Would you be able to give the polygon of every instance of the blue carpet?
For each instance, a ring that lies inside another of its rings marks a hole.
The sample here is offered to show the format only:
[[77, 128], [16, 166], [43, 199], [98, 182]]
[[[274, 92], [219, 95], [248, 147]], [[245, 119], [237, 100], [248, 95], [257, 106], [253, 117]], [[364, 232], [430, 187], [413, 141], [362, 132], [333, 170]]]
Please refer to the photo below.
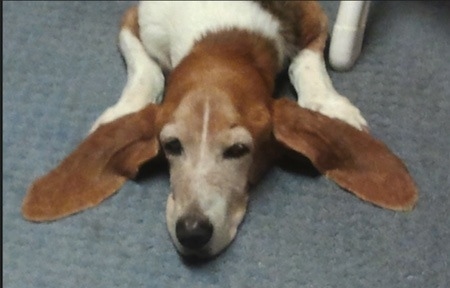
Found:
[[[420, 189], [419, 205], [410, 213], [398, 213], [374, 207], [341, 190], [323, 177], [310, 177], [277, 167], [273, 168], [254, 191], [247, 216], [234, 243], [217, 259], [200, 266], [186, 265], [175, 252], [165, 226], [164, 212], [169, 185], [166, 171], [139, 182], [128, 182], [121, 191], [96, 208], [56, 222], [34, 225], [22, 219], [19, 207], [30, 182], [47, 172], [76, 147], [86, 134], [91, 124], [102, 111], [118, 99], [126, 80], [126, 71], [116, 45], [119, 19], [130, 3], [122, 2], [3, 2], [3, 286], [8, 288], [95, 287], [418, 287], [448, 287], [450, 280], [450, 202], [449, 198], [450, 136], [450, 2], [376, 2], [372, 4], [362, 54], [354, 68], [346, 73], [330, 72], [337, 90], [346, 95], [360, 108], [370, 124], [372, 133], [404, 160]], [[338, 2], [325, 2], [324, 7], [333, 25]]]

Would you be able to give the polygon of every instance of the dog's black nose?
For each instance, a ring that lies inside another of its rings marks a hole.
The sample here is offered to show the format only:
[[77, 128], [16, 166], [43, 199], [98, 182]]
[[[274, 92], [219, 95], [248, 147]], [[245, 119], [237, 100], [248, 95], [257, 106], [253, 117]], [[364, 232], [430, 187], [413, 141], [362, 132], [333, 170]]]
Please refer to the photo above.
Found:
[[213, 232], [213, 227], [211, 223], [207, 219], [203, 219], [193, 216], [186, 216], [179, 219], [176, 224], [176, 235], [179, 242], [185, 247], [190, 249], [197, 250], [205, 246], [207, 242], [211, 239]]

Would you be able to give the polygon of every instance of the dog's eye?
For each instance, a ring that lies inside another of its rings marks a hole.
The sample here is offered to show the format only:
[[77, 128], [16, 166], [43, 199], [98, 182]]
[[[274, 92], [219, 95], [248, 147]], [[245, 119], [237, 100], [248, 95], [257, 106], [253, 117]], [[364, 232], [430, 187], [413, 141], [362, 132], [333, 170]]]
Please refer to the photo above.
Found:
[[244, 144], [240, 143], [238, 143], [229, 147], [225, 150], [223, 154], [223, 158], [228, 159], [234, 159], [239, 158], [249, 153], [250, 151], [249, 147]]
[[177, 139], [175, 138], [164, 143], [163, 146], [164, 149], [167, 154], [174, 156], [178, 156], [182, 154], [183, 150], [183, 148], [181, 142]]

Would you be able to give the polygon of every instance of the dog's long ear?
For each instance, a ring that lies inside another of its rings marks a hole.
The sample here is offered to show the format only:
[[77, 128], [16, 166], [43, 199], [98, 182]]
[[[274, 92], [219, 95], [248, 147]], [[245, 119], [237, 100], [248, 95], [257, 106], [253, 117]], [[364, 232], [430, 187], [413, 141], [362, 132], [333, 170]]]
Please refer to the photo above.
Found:
[[101, 126], [91, 134], [66, 158], [54, 169], [44, 176], [36, 180], [31, 186], [23, 202], [22, 213], [25, 219], [32, 221], [46, 221], [55, 220], [97, 205], [118, 190], [128, 178], [132, 178], [136, 175], [141, 164], [157, 155], [159, 150], [159, 146], [156, 133], [155, 121], [157, 109], [156, 105], [151, 104], [143, 110], [120, 118], [110, 123]]
[[364, 200], [385, 208], [404, 211], [412, 209], [417, 201], [417, 189], [403, 162], [390, 151], [385, 145], [368, 134], [358, 130], [338, 120], [334, 120], [315, 112], [299, 107], [296, 102], [284, 98], [274, 101], [273, 112], [274, 134], [276, 139], [286, 146], [308, 157], [316, 168], [339, 185]]

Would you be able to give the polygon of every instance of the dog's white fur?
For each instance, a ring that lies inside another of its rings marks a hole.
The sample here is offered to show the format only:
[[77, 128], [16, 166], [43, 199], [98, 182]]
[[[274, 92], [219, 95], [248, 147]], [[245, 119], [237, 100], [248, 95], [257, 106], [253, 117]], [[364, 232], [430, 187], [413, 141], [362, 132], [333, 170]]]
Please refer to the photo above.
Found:
[[332, 118], [340, 119], [357, 128], [361, 129], [367, 125], [367, 123], [360, 113], [359, 109], [352, 105], [347, 98], [340, 95], [334, 88], [325, 66], [322, 55], [307, 49], [303, 49], [293, 60], [290, 66], [289, 71], [290, 80], [298, 94], [298, 102], [300, 106], [319, 112]]
[[275, 41], [280, 55], [280, 60], [283, 59], [284, 48], [279, 32], [279, 23], [268, 13], [262, 10], [257, 3], [249, 1], [236, 1], [230, 5], [230, 1], [181, 1], [175, 4], [170, 2], [141, 2], [139, 10], [139, 23], [141, 28], [140, 35], [145, 47], [149, 54], [156, 58], [164, 68], [171, 69], [177, 66], [182, 58], [189, 52], [195, 41], [207, 32], [219, 30], [232, 27], [244, 29], [261, 34]]
[[[100, 125], [141, 109], [148, 103], [159, 103], [162, 99], [164, 84], [163, 71], [169, 71], [176, 67], [185, 56], [189, 54], [195, 42], [207, 32], [230, 28], [238, 28], [258, 33], [273, 41], [278, 53], [280, 70], [287, 57], [292, 60], [289, 70], [290, 79], [298, 94], [298, 103], [303, 107], [318, 111], [328, 116], [340, 119], [360, 129], [368, 125], [360, 113], [347, 99], [336, 92], [327, 73], [322, 53], [309, 49], [304, 49], [296, 55], [288, 55], [287, 46], [280, 34], [280, 22], [255, 2], [241, 1], [195, 1], [168, 2], [150, 1], [140, 3], [138, 12], [140, 32], [140, 40], [131, 32], [125, 28], [120, 33], [120, 47], [128, 67], [128, 81], [118, 102], [103, 113], [92, 126], [92, 132]], [[221, 190], [231, 184], [219, 183], [212, 184], [206, 180], [208, 175], [218, 176], [226, 174], [235, 190], [246, 190], [247, 172], [252, 160], [247, 156], [234, 162], [216, 161], [216, 145], [224, 145], [213, 142], [208, 134], [208, 126], [214, 112], [210, 103], [206, 101], [203, 105], [203, 116], [198, 127], [199, 141], [184, 148], [189, 151], [183, 159], [168, 157], [171, 167], [171, 179], [172, 191], [188, 187], [194, 194], [180, 195], [170, 194], [167, 205], [167, 222], [170, 233], [178, 249], [183, 253], [189, 253], [177, 240], [175, 234], [175, 224], [178, 218], [183, 215], [193, 198], [197, 199], [201, 210], [209, 219], [214, 227], [214, 233], [206, 252], [211, 255], [217, 254], [234, 238], [237, 228], [245, 213], [245, 207], [239, 207], [234, 211], [227, 211], [228, 192]], [[184, 120], [166, 125], [160, 133], [161, 143], [175, 135], [180, 138], [191, 137], [185, 133], [193, 133], [191, 127], [184, 123], [190, 113], [189, 106], [181, 109], [182, 103], [174, 116]], [[251, 147], [254, 143], [245, 127], [237, 127], [220, 136], [230, 144], [242, 141]], [[186, 197], [183, 203], [174, 197]]]

